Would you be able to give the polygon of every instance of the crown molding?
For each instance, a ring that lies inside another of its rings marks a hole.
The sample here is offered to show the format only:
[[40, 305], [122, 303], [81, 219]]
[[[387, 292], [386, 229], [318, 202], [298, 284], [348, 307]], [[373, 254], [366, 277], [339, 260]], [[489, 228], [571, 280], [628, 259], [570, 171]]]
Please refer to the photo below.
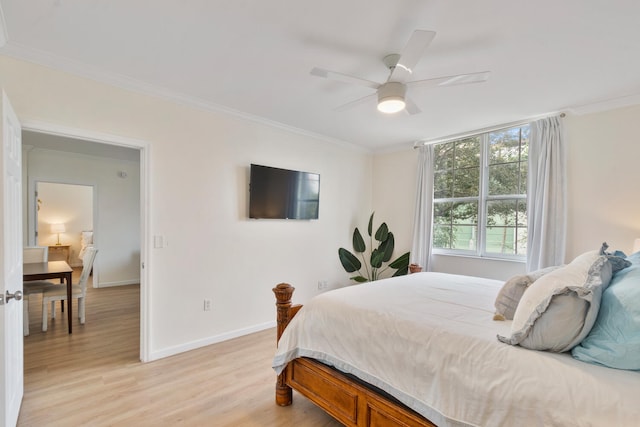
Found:
[[565, 109], [575, 115], [580, 115], [596, 113], [640, 104], [640, 94], [632, 94], [623, 96], [600, 100], [580, 105], [569, 107]]
[[351, 142], [331, 137], [292, 126], [276, 121], [252, 114], [233, 109], [225, 106], [147, 83], [121, 74], [106, 72], [100, 68], [38, 50], [13, 42], [9, 42], [0, 47], [0, 53], [17, 59], [33, 63], [77, 76], [137, 93], [158, 98], [185, 106], [220, 114], [224, 114], [299, 135], [312, 138], [331, 143], [340, 147], [362, 152], [370, 152], [371, 150]]

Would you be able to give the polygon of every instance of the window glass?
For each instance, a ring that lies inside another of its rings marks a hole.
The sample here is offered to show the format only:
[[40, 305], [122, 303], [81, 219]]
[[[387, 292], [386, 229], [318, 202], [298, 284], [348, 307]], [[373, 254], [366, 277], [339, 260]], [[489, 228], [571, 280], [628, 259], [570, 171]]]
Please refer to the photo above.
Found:
[[444, 198], [448, 198], [452, 197], [453, 193], [453, 170], [447, 170], [443, 171], [438, 171], [434, 172], [434, 197], [439, 199]]
[[460, 168], [479, 167], [480, 163], [480, 137], [474, 137], [452, 142], [454, 145], [454, 162], [455, 168]]
[[439, 171], [443, 171], [448, 170], [453, 168], [453, 154], [454, 144], [439, 144], [434, 147], [434, 162], [435, 170]]
[[458, 169], [454, 170], [453, 191], [453, 197], [458, 197], [479, 196], [479, 180], [480, 170], [478, 166], [474, 167]]
[[434, 147], [434, 195], [433, 246], [437, 249], [469, 252], [481, 256], [522, 256], [526, 254], [527, 238], [526, 230], [527, 222], [526, 202], [527, 166], [530, 128], [526, 125], [487, 133], [463, 139], [439, 144]]
[[454, 249], [475, 250], [477, 241], [478, 215], [478, 207], [477, 202], [472, 202], [450, 203], [449, 202], [434, 204], [434, 247], [441, 248]]
[[517, 199], [511, 200], [488, 201], [487, 206], [487, 211], [486, 252], [500, 254], [522, 254], [526, 253], [526, 227], [527, 223], [526, 210], [526, 201]]
[[526, 194], [526, 182], [528, 151], [528, 144], [529, 126], [525, 128], [521, 127], [493, 132], [488, 134], [489, 150], [488, 160], [489, 176], [489, 195], [522, 194]]

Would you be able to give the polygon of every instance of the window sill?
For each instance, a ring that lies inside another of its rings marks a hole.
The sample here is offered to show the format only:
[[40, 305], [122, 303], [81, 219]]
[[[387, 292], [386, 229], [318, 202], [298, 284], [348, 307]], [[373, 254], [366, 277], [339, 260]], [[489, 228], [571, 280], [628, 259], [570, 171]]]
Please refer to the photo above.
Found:
[[439, 252], [432, 252], [432, 255], [450, 257], [466, 258], [479, 260], [483, 260], [503, 262], [509, 262], [522, 264], [526, 264], [526, 258], [506, 258], [486, 256], [480, 256], [461, 253]]

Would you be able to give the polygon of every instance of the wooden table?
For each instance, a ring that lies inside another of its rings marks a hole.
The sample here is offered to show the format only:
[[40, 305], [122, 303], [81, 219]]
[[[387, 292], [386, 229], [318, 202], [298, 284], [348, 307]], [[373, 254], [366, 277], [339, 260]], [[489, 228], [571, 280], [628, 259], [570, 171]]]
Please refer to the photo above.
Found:
[[64, 245], [52, 245], [48, 246], [48, 261], [54, 261], [63, 260], [69, 263], [70, 261], [70, 245]]
[[57, 278], [66, 280], [67, 290], [67, 303], [68, 331], [70, 335], [72, 331], [72, 269], [66, 261], [50, 261], [49, 262], [37, 263], [29, 263], [23, 264], [23, 281], [42, 280], [53, 279]]

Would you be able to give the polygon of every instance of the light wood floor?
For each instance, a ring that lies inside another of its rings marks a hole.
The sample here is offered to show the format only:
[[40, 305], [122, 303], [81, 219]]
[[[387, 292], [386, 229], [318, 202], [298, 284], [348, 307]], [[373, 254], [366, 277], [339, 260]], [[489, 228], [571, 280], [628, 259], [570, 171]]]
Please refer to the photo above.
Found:
[[88, 293], [86, 323], [81, 326], [75, 318], [72, 335], [67, 334], [66, 314], [61, 316], [59, 305], [56, 319], [50, 322], [48, 332], [41, 332], [41, 303], [37, 296], [31, 298], [30, 336], [25, 337], [25, 391], [18, 426], [137, 426], [341, 426], [337, 422], [304, 398], [294, 393], [294, 404], [289, 407], [277, 407], [274, 402], [275, 375], [270, 365], [275, 348], [275, 330], [265, 331], [145, 364], [139, 362], [139, 285], [97, 289], [90, 288]]

